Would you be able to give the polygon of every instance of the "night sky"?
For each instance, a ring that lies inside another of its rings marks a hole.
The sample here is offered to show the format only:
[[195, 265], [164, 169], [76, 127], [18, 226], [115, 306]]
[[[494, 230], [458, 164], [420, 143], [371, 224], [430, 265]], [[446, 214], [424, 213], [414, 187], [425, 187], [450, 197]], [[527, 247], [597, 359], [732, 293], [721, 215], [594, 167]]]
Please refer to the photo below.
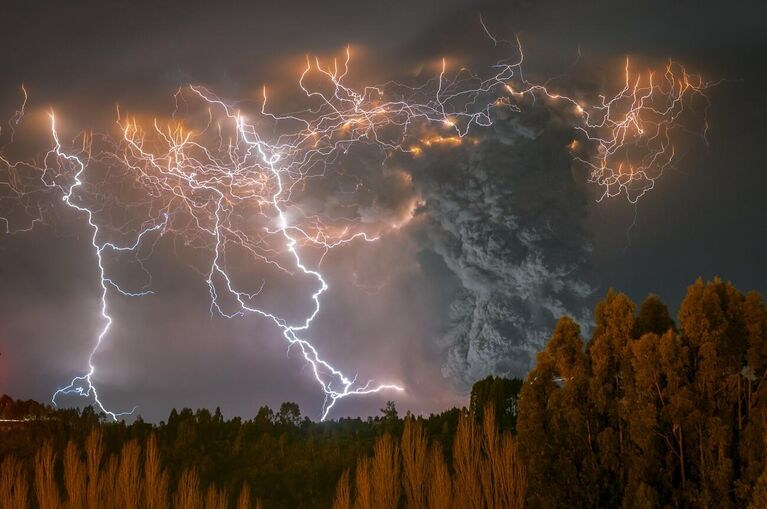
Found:
[[[767, 293], [765, 209], [765, 94], [767, 34], [764, 9], [755, 1], [723, 6], [721, 2], [612, 2], [518, 1], [485, 3], [444, 1], [193, 3], [15, 2], [5, 5], [0, 16], [0, 118], [10, 118], [19, 106], [22, 82], [30, 94], [25, 129], [18, 132], [23, 154], [36, 149], [32, 139], [48, 142], [44, 113], [53, 108], [70, 139], [82, 129], [114, 130], [115, 103], [124, 111], [172, 113], [174, 91], [186, 84], [202, 84], [222, 97], [257, 101], [264, 83], [290, 108], [305, 54], [329, 57], [352, 45], [354, 80], [369, 83], [432, 77], [442, 56], [453, 65], [481, 69], [496, 61], [499, 53], [481, 27], [479, 15], [494, 34], [523, 41], [527, 78], [591, 90], [614, 85], [627, 55], [640, 65], [656, 65], [672, 58], [710, 80], [726, 80], [706, 93], [710, 100], [708, 141], [690, 139], [682, 145], [676, 163], [635, 206], [619, 198], [597, 202], [600, 193], [575, 170], [564, 145], [573, 135], [536, 110], [477, 132], [477, 148], [438, 150], [418, 161], [396, 156], [384, 163], [363, 152], [346, 162], [369, 187], [372, 202], [356, 211], [361, 221], [393, 221], [414, 209], [414, 220], [373, 243], [358, 242], [332, 250], [321, 267], [330, 286], [309, 335], [326, 358], [349, 374], [404, 385], [406, 391], [343, 399], [330, 416], [373, 415], [391, 398], [402, 411], [430, 412], [465, 403], [469, 383], [486, 374], [523, 375], [552, 322], [538, 315], [555, 301], [569, 314], [582, 314], [611, 286], [639, 301], [653, 291], [675, 311], [689, 283], [718, 275], [742, 289]], [[260, 406], [295, 400], [312, 419], [319, 416], [323, 396], [300, 356], [287, 351], [276, 326], [257, 317], [227, 319], [211, 314], [207, 285], [196, 269], [199, 259], [183, 259], [171, 239], [160, 239], [146, 262], [154, 295], [138, 298], [109, 296], [114, 325], [96, 357], [96, 384], [105, 403], [114, 410], [132, 409], [151, 421], [164, 419], [172, 407], [220, 407], [225, 415], [252, 417]], [[99, 327], [97, 274], [87, 226], [72, 210], [57, 204], [33, 231], [0, 237], [0, 392], [43, 401], [83, 370]], [[290, 308], [298, 290], [266, 275], [269, 305]], [[133, 263], [114, 268], [121, 281], [144, 281]], [[535, 284], [525, 257], [542, 261]], [[312, 203], [335, 198], [334, 191], [319, 190]], [[590, 288], [587, 296], [566, 289], [579, 283]], [[526, 128], [542, 130], [534, 141], [521, 134]], [[545, 230], [533, 247], [524, 240]], [[68, 396], [62, 404], [79, 405], [83, 400]], [[4, 127], [0, 141], [7, 143], [8, 129]]]

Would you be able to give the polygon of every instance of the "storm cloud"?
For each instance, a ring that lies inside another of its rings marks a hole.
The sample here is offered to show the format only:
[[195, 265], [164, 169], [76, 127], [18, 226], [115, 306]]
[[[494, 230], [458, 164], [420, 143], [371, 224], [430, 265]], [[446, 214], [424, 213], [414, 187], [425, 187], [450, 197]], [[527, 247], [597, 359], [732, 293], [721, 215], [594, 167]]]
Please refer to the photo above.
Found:
[[[353, 78], [366, 82], [433, 77], [439, 58], [482, 71], [503, 49], [494, 47], [478, 23], [479, 13], [499, 38], [519, 34], [525, 48], [528, 78], [541, 82], [567, 71], [578, 53], [591, 62], [590, 92], [616, 79], [626, 54], [659, 61], [672, 57], [713, 78], [733, 79], [713, 92], [708, 144], [696, 143], [636, 209], [619, 200], [597, 204], [567, 151], [573, 134], [555, 111], [539, 106], [495, 119], [493, 127], [474, 129], [462, 146], [431, 147], [418, 158], [398, 157], [381, 164], [380, 154], [351, 154], [334, 178], [319, 182], [302, 204], [307, 214], [350, 215], [368, 225], [400, 225], [375, 243], [350, 244], [328, 254], [322, 266], [330, 287], [310, 334], [324, 355], [350, 374], [404, 384], [407, 392], [347, 400], [337, 405], [335, 416], [376, 414], [386, 399], [395, 398], [400, 408], [425, 413], [464, 403], [468, 384], [487, 373], [522, 375], [545, 342], [556, 317], [568, 313], [588, 327], [587, 310], [609, 285], [639, 300], [652, 290], [669, 302], [679, 301], [687, 284], [699, 276], [728, 278], [740, 287], [767, 291], [763, 226], [765, 107], [763, 57], [766, 44], [761, 4], [722, 9], [721, 3], [624, 3], [543, 1], [486, 2], [448, 1], [361, 3], [354, 1], [281, 5], [132, 2], [116, 13], [113, 5], [87, 0], [73, 4], [32, 2], [16, 5], [1, 17], [0, 119], [9, 119], [18, 106], [20, 82], [30, 91], [28, 124], [44, 136], [48, 109], [54, 107], [64, 132], [112, 129], [116, 101], [124, 111], [173, 111], [172, 92], [189, 82], [203, 84], [224, 98], [258, 101], [263, 82], [277, 95], [294, 89], [306, 54], [338, 55], [349, 42], [358, 50], [352, 63]], [[210, 315], [209, 295], [197, 268], [178, 263], [176, 245], [164, 238], [148, 263], [155, 294], [142, 298], [112, 297], [115, 325], [97, 358], [99, 391], [114, 409], [130, 409], [136, 403], [144, 418], [162, 420], [172, 406], [220, 406], [227, 415], [253, 416], [260, 405], [295, 400], [314, 418], [323, 398], [298, 355], [287, 355], [278, 330], [260, 318], [228, 320]], [[97, 281], [87, 227], [55, 198], [58, 223], [0, 240], [0, 392], [46, 401], [58, 385], [81, 373], [99, 327]], [[270, 287], [276, 303], [287, 297], [286, 287]], [[262, 278], [262, 268], [247, 266], [249, 277]], [[130, 286], [132, 274], [117, 274]]]

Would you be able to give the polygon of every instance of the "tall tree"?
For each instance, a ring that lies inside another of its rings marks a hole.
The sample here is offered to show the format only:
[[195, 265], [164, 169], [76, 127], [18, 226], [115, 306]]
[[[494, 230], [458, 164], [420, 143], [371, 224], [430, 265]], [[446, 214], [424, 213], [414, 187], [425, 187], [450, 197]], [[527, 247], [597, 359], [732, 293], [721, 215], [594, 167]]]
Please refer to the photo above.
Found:
[[675, 325], [666, 305], [654, 294], [650, 294], [641, 304], [633, 329], [633, 336], [638, 339], [645, 334], [650, 333], [654, 333], [660, 336], [670, 329], [675, 329]]
[[626, 481], [626, 469], [629, 447], [627, 421], [630, 411], [625, 401], [626, 389], [632, 382], [630, 359], [630, 344], [635, 320], [634, 316], [635, 304], [624, 294], [616, 292], [611, 289], [604, 300], [597, 304], [595, 311], [595, 329], [587, 348], [590, 364], [590, 375], [588, 385], [589, 397], [596, 427], [594, 440], [601, 473], [599, 484], [599, 504], [603, 506], [617, 506], [620, 502]]
[[531, 508], [581, 507], [595, 507], [598, 501], [597, 460], [595, 453], [595, 430], [588, 403], [588, 366], [578, 325], [569, 317], [560, 319], [545, 350], [538, 354], [536, 367], [529, 373], [521, 392], [517, 427], [520, 453], [527, 470], [528, 502]]

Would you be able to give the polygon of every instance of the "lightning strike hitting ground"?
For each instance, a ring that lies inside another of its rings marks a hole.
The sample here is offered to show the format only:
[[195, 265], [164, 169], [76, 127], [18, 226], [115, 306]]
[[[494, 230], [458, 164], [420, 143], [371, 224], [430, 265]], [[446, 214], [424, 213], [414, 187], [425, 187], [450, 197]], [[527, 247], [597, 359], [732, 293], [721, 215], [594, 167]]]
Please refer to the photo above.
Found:
[[[89, 354], [87, 371], [53, 394], [54, 404], [65, 394], [90, 398], [98, 409], [113, 419], [132, 413], [110, 411], [95, 388], [95, 357], [114, 322], [109, 310], [109, 291], [135, 297], [151, 295], [152, 290], [125, 291], [109, 274], [104, 261], [109, 255], [138, 252], [145, 243], [171, 234], [195, 250], [205, 252], [209, 261], [204, 276], [211, 298], [210, 311], [227, 318], [253, 314], [268, 319], [280, 330], [290, 349], [298, 348], [325, 396], [320, 416], [323, 421], [341, 398], [404, 388], [392, 383], [359, 382], [324, 360], [306, 335], [321, 309], [321, 297], [329, 287], [320, 270], [320, 262], [330, 249], [358, 240], [371, 242], [406, 223], [366, 225], [356, 218], [305, 211], [300, 199], [313, 182], [337, 171], [337, 162], [357, 146], [370, 146], [384, 155], [399, 151], [416, 158], [432, 146], [476, 142], [469, 134], [472, 129], [491, 126], [498, 110], [519, 111], [530, 102], [544, 100], [571, 120], [578, 137], [571, 144], [574, 160], [588, 169], [588, 180], [603, 189], [601, 199], [623, 195], [633, 204], [649, 191], [675, 157], [672, 135], [691, 100], [704, 97], [705, 90], [715, 84], [687, 73], [681, 65], [670, 62], [660, 74], [633, 75], [626, 60], [624, 88], [611, 97], [601, 96], [593, 105], [527, 81], [522, 74], [523, 53], [519, 44], [515, 60], [498, 62], [484, 78], [462, 69], [451, 76], [443, 59], [440, 75], [416, 88], [395, 82], [355, 89], [348, 85], [350, 50], [340, 70], [337, 61], [327, 67], [309, 57], [298, 82], [308, 104], [306, 110], [276, 115], [267, 108], [267, 90], [253, 121], [241, 112], [237, 104], [224, 101], [202, 86], [189, 86], [175, 93], [176, 109], [168, 122], [155, 119], [145, 128], [136, 118], [117, 116], [121, 138], [81, 134], [79, 148], [62, 146], [53, 113], [49, 118], [53, 146], [40, 164], [11, 162], [0, 154], [8, 178], [0, 183], [10, 198], [22, 200], [41, 189], [57, 191], [64, 203], [87, 222], [99, 277], [102, 327]], [[231, 259], [243, 252], [253, 264], [261, 264], [313, 287], [300, 301], [309, 308], [301, 319], [292, 319], [259, 303], [265, 282], [252, 289], [233, 271]], [[84, 184], [92, 166], [109, 168], [114, 189], [127, 187], [135, 191], [129, 212], [141, 217], [130, 227], [112, 229], [98, 199], [104, 188]], [[8, 234], [28, 230], [44, 218], [39, 206], [26, 225], [14, 229], [8, 216], [3, 218]], [[11, 133], [23, 118], [28, 97], [24, 88], [24, 103], [11, 120]], [[507, 43], [494, 37], [483, 23], [483, 27], [495, 44]], [[105, 240], [115, 235], [114, 229], [124, 238], [121, 242]], [[22, 172], [37, 173], [38, 179], [31, 179]], [[28, 212], [35, 207], [23, 202]]]

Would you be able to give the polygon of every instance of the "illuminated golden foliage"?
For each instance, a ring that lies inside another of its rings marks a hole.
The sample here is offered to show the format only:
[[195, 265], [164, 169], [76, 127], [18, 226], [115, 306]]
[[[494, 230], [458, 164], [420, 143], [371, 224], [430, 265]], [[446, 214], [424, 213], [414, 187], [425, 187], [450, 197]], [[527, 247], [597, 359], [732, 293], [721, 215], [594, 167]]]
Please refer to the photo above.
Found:
[[85, 507], [86, 495], [86, 467], [84, 462], [81, 457], [81, 451], [77, 446], [74, 441], [70, 440], [67, 445], [64, 456], [64, 483], [66, 491], [66, 507], [69, 509], [81, 509]]
[[121, 452], [117, 474], [115, 489], [118, 504], [117, 508], [128, 509], [137, 508], [142, 497], [143, 481], [140, 470], [140, 464], [141, 448], [136, 440], [131, 440], [124, 445]]
[[515, 509], [524, 507], [526, 488], [525, 470], [518, 457], [516, 441], [508, 432], [499, 433], [493, 407], [487, 406], [484, 412], [484, 422], [479, 425], [474, 414], [464, 411], [459, 418], [458, 430], [454, 439], [452, 469], [448, 466], [438, 443], [429, 445], [421, 423], [411, 418], [406, 419], [401, 446], [388, 434], [382, 435], [375, 444], [373, 458], [363, 457], [357, 462], [353, 505], [347, 474], [343, 475], [338, 485], [334, 509], [345, 509], [352, 506], [356, 509], [379, 508], [393, 509], [405, 504], [407, 508], [454, 509]]
[[34, 487], [39, 509], [59, 509], [61, 502], [59, 491], [55, 476], [55, 471], [56, 455], [50, 442], [45, 442], [35, 456], [34, 479]]
[[[237, 509], [262, 509], [260, 500], [251, 501], [249, 485], [244, 484], [236, 499], [231, 500], [227, 489], [212, 485], [202, 488], [196, 469], [187, 469], [181, 474], [176, 492], [170, 494], [168, 472], [162, 467], [156, 437], [150, 436], [143, 450], [138, 440], [126, 441], [119, 454], [105, 458], [102, 432], [96, 429], [86, 439], [84, 448], [79, 447], [75, 441], [69, 441], [60, 462], [50, 442], [44, 443], [34, 456], [33, 471], [33, 484], [34, 500], [29, 499], [30, 487], [25, 463], [12, 456], [5, 457], [0, 465], [0, 509], [138, 509], [228, 509], [232, 501]], [[63, 491], [59, 485], [59, 479], [63, 480]]]
[[405, 422], [402, 438], [401, 452], [402, 456], [403, 484], [407, 502], [406, 507], [410, 509], [418, 509], [424, 507], [425, 485], [428, 463], [428, 440], [422, 422], [409, 418]]
[[160, 463], [160, 456], [155, 435], [151, 435], [147, 442], [145, 449], [144, 469], [145, 487], [144, 492], [146, 509], [167, 509], [168, 505], [168, 474], [162, 467]]
[[349, 481], [349, 471], [345, 470], [342, 475], [337, 484], [336, 497], [333, 504], [333, 509], [352, 509], [350, 486]]
[[0, 506], [4, 509], [27, 509], [29, 496], [29, 484], [27, 472], [23, 463], [12, 456], [7, 456], [0, 466]]

